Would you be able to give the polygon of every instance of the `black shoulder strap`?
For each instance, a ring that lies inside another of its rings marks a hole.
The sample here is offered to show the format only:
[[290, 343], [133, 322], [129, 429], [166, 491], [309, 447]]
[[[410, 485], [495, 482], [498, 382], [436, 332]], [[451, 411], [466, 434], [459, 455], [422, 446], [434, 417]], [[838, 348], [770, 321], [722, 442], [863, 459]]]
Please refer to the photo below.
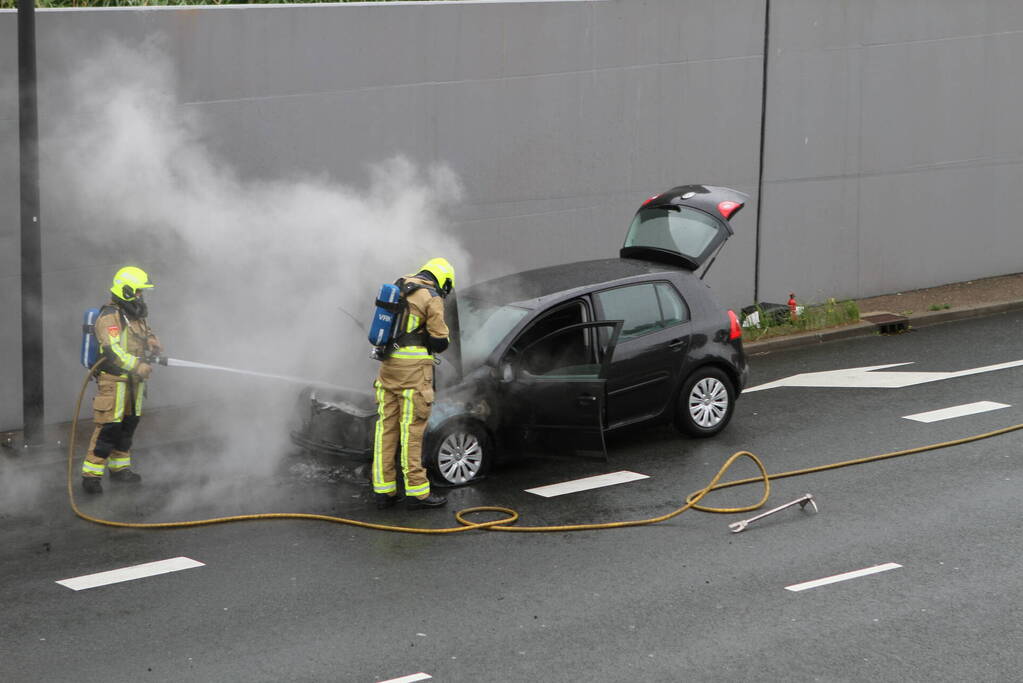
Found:
[[[401, 292], [400, 304], [402, 309], [398, 319], [399, 329], [404, 328], [407, 323], [408, 315], [407, 297], [418, 290], [426, 290], [433, 296], [438, 296], [437, 292], [430, 286], [415, 282], [408, 281], [404, 278], [400, 278], [394, 282]], [[425, 318], [421, 320], [415, 330], [399, 332], [393, 336], [393, 344], [395, 348], [408, 345], [426, 345], [426, 322]]]
[[119, 311], [116, 307], [110, 304], [104, 304], [99, 308], [95, 319], [91, 325], [87, 324], [83, 326], [83, 331], [87, 333], [95, 333], [95, 323], [104, 315], [110, 312], [115, 312]]
[[398, 285], [402, 292], [402, 297], [407, 296], [416, 291], [421, 290], [425, 290], [433, 297], [439, 296], [439, 294], [435, 287], [431, 285], [407, 281], [403, 277], [394, 283]]

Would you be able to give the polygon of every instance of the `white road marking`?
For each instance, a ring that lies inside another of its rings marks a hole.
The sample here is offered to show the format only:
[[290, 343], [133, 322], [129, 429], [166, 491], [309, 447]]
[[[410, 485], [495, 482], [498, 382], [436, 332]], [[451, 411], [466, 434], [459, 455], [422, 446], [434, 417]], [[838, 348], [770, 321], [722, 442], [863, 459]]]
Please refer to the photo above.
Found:
[[108, 571], [56, 581], [59, 584], [76, 591], [173, 572], [196, 567], [206, 566], [202, 563], [185, 557], [177, 557]]
[[1013, 361], [952, 372], [876, 372], [882, 370], [912, 364], [912, 362], [853, 368], [810, 373], [804, 373], [744, 389], [742, 393], [747, 393], [786, 386], [803, 387], [862, 388], [899, 388], [1023, 366], [1023, 360]]
[[995, 402], [985, 401], [982, 401], [973, 403], [950, 407], [942, 409], [910, 415], [904, 416], [904, 419], [914, 420], [920, 422], [928, 423], [991, 411], [1011, 407], [1010, 405]]
[[903, 566], [895, 563], [884, 564], [845, 573], [789, 586], [784, 589], [797, 592], [822, 586], [847, 580], [878, 573], [898, 568]]
[[614, 485], [648, 478], [650, 476], [629, 471], [620, 471], [556, 484], [527, 489], [526, 492], [535, 494], [544, 497], [551, 497]]
[[382, 681], [379, 683], [413, 683], [420, 681], [432, 679], [430, 675], [421, 672], [399, 678], [391, 679], [386, 681]]

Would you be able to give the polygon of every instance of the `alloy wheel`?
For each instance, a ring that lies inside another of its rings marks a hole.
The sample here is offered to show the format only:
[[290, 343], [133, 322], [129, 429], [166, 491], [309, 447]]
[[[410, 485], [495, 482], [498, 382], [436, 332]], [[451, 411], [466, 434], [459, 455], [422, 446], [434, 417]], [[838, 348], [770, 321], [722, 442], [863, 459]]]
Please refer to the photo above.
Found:
[[483, 447], [476, 435], [470, 432], [456, 431], [445, 436], [437, 451], [436, 466], [441, 476], [448, 482], [454, 484], [464, 484], [475, 478], [480, 472], [484, 457]]
[[727, 415], [729, 404], [729, 397], [727, 388], [717, 377], [704, 377], [693, 386], [689, 396], [689, 413], [695, 423], [701, 427], [707, 429], [717, 426]]

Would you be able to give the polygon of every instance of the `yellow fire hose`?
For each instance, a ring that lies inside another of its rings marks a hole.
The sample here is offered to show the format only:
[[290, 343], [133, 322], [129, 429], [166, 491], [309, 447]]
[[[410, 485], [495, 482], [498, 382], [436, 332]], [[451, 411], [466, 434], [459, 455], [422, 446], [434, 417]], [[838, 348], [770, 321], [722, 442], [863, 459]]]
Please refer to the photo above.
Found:
[[[73, 512], [82, 519], [105, 526], [140, 529], [168, 529], [203, 526], [231, 522], [282, 519], [297, 519], [330, 522], [377, 530], [421, 534], [448, 534], [480, 529], [511, 532], [557, 532], [608, 529], [649, 525], [667, 521], [690, 509], [711, 513], [728, 514], [753, 511], [763, 506], [770, 496], [770, 484], [772, 480], [809, 474], [966, 444], [1023, 429], [1023, 423], [955, 440], [813, 467], [772, 474], [768, 474], [761, 460], [751, 452], [739, 451], [731, 455], [705, 487], [688, 495], [684, 505], [663, 515], [646, 519], [597, 523], [541, 526], [512, 526], [520, 517], [514, 509], [495, 506], [481, 506], [465, 508], [456, 512], [454, 516], [461, 526], [444, 528], [420, 528], [378, 524], [334, 516], [305, 513], [266, 513], [230, 516], [188, 521], [153, 523], [132, 523], [101, 519], [82, 512], [76, 503], [73, 491], [73, 464], [79, 414], [82, 401], [93, 372], [91, 369], [85, 376], [77, 399], [69, 437], [67, 465], [67, 490]], [[754, 483], [762, 481], [764, 489], [760, 500], [754, 504], [742, 507], [721, 508], [698, 505], [699, 501], [711, 491]], [[743, 457], [751, 459], [760, 471], [760, 476], [718, 483], [736, 461]], [[465, 516], [485, 512], [505, 514], [504, 518], [482, 522], [470, 522]]]

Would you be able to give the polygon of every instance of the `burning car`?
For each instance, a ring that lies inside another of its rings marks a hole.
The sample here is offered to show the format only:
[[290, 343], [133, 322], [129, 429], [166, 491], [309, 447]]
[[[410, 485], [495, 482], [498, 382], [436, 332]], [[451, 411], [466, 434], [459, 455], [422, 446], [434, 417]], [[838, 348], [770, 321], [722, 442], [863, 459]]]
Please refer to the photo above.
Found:
[[[710, 437], [726, 427], [749, 374], [737, 314], [720, 308], [696, 270], [709, 265], [733, 231], [729, 222], [748, 200], [745, 194], [723, 187], [686, 185], [652, 196], [637, 210], [618, 258], [571, 263], [517, 273], [473, 285], [453, 293], [445, 304], [452, 342], [436, 372], [437, 396], [424, 440], [423, 459], [432, 479], [439, 485], [460, 485], [482, 476], [497, 462], [527, 451], [550, 451], [605, 456], [605, 433], [642, 422], [672, 421], [679, 430], [692, 437]], [[372, 393], [308, 388], [300, 395], [293, 441], [307, 450], [369, 461], [371, 457], [377, 408]]]

